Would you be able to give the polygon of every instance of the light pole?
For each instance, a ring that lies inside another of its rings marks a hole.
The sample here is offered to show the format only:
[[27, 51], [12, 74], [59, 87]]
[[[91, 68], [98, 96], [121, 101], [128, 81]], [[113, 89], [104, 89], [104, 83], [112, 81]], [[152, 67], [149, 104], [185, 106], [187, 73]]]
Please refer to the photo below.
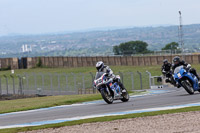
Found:
[[181, 46], [181, 51], [182, 59], [185, 60], [184, 55], [184, 48], [183, 35], [183, 31], [182, 26], [183, 28], [182, 24], [182, 20], [181, 11], [179, 11], [179, 23], [180, 21], [179, 30], [179, 43]]

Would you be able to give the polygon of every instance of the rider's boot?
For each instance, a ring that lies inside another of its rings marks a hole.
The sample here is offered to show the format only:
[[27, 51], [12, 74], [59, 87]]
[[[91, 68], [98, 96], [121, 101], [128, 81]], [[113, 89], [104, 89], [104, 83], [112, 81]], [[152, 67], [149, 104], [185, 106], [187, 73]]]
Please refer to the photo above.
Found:
[[166, 83], [170, 83], [171, 81], [168, 79], [165, 80]]
[[196, 76], [199, 82], [200, 79], [195, 69], [193, 67], [192, 69], [191, 67], [190, 72]]
[[121, 82], [118, 82], [121, 89], [122, 89], [122, 93], [125, 92], [126, 92], [126, 90], [124, 86]]
[[175, 87], [180, 88], [181, 86], [182, 85], [176, 84]]

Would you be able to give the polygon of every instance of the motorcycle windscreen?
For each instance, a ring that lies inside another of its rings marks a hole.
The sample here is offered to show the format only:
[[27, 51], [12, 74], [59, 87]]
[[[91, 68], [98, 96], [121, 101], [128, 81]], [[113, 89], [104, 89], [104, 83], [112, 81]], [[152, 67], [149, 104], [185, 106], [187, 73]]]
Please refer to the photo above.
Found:
[[174, 71], [175, 74], [179, 73], [180, 71], [183, 67], [184, 66], [181, 66], [177, 67]]
[[100, 78], [105, 72], [97, 72], [96, 75], [95, 80]]

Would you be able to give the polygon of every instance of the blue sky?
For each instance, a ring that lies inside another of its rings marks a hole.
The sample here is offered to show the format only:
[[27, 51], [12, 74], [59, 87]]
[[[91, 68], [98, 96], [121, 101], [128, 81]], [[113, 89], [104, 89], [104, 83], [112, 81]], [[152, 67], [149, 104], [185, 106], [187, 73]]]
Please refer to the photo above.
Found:
[[26, 34], [37, 34], [53, 32], [68, 31], [76, 31], [95, 28], [108, 27], [115, 27], [138, 26], [165, 25], [168, 24], [172, 25], [176, 25], [179, 23], [178, 16], [178, 11], [181, 10], [183, 18], [183, 24], [193, 24], [200, 23], [200, 15], [199, 17], [200, 10], [199, 6], [200, 4], [200, 0], [0, 0], [0, 35], [4, 35], [13, 33]]

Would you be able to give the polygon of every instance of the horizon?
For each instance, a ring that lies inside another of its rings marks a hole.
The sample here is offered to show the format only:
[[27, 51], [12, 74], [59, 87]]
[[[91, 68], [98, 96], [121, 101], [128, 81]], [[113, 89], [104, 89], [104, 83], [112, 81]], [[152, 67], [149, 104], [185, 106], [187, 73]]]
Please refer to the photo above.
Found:
[[[60, 35], [65, 34], [71, 34], [92, 32], [105, 31], [109, 31], [122, 30], [127, 29], [142, 28], [154, 28], [163, 27], [180, 26], [178, 25], [172, 25], [168, 24], [164, 24], [162, 25], [154, 25], [138, 26], [133, 26], [119, 27], [115, 26], [107, 27], [99, 27], [87, 29], [78, 30], [70, 31], [62, 31], [54, 32], [42, 33], [28, 34], [12, 33], [11, 33], [7, 35], [0, 35], [0, 37], [10, 37], [25, 36], [35, 36], [50, 35], [55, 35], [53, 34], [57, 35], [62, 34]], [[184, 26], [195, 25], [200, 25], [200, 23], [195, 23], [197, 24], [191, 24], [183, 25], [184, 28]]]
[[147, 1], [143, 0], [128, 0], [124, 1], [118, 0], [112, 0], [108, 1], [104, 0], [100, 1], [82, 0], [67, 0], [57, 0], [59, 1], [51, 0], [17, 0], [19, 1], [11, 0], [0, 0], [0, 35], [21, 34], [27, 35], [32, 34], [44, 34], [62, 32], [69, 32], [84, 31], [84, 30], [108, 27], [136, 27], [156, 25], [179, 25], [179, 16], [178, 11], [180, 10], [182, 13], [183, 21], [183, 25], [187, 25], [191, 24], [200, 23], [200, 17], [192, 14], [200, 11], [199, 7], [200, 1], [195, 0], [191, 1], [185, 0], [170, 0], [166, 1], [152, 0]]

